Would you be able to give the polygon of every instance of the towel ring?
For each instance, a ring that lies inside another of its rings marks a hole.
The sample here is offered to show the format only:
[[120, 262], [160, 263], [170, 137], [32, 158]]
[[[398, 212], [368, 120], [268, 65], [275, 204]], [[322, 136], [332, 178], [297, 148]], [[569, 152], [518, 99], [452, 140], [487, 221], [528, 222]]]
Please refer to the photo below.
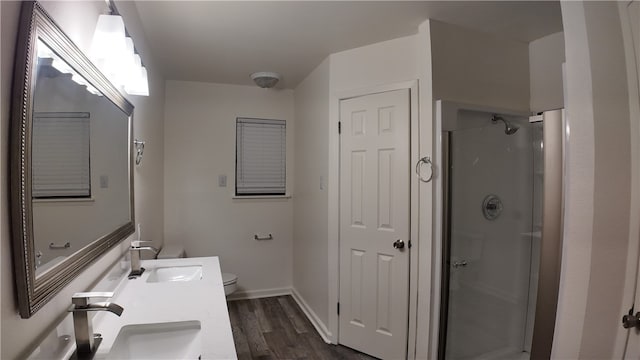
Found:
[[[429, 156], [425, 156], [418, 160], [418, 161], [415, 168], [416, 174], [416, 175], [420, 180], [421, 181], [426, 183], [430, 182], [433, 178], [434, 173], [433, 168], [433, 164]], [[421, 176], [421, 168], [422, 164], [428, 164], [430, 169], [430, 174], [428, 178], [426, 179]]]
[[135, 162], [137, 166], [141, 163], [143, 155], [145, 145], [145, 141], [140, 141], [142, 140], [135, 139], [134, 141], [134, 145], [136, 149], [136, 153]]

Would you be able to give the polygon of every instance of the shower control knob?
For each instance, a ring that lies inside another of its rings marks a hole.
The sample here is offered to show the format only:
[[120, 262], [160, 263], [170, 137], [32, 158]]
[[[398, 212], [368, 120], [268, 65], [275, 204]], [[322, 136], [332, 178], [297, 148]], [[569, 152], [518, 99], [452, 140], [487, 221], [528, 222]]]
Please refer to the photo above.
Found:
[[399, 239], [393, 243], [393, 247], [397, 249], [403, 249], [405, 246], [405, 244], [403, 240]]
[[637, 312], [635, 315], [629, 314], [623, 316], [622, 321], [623, 327], [627, 329], [632, 328], [639, 328], [640, 330], [640, 312]]

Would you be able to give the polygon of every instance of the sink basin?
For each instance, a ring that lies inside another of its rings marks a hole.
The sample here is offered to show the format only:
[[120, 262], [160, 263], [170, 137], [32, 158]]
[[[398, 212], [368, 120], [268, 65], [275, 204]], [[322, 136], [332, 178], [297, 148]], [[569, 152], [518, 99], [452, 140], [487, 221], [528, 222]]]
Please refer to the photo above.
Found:
[[107, 360], [136, 359], [199, 359], [202, 350], [201, 329], [200, 321], [183, 321], [151, 324], [135, 324], [122, 327], [115, 340], [106, 358]]
[[151, 272], [146, 282], [179, 282], [199, 280], [202, 279], [202, 266], [198, 265], [192, 266], [185, 266], [163, 267], [154, 268]]

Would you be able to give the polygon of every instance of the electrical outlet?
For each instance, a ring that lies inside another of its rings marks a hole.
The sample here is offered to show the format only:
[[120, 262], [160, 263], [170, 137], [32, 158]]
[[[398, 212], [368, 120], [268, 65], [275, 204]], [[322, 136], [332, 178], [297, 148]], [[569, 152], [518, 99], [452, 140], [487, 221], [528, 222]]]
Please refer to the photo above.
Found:
[[227, 176], [225, 175], [219, 175], [218, 178], [218, 186], [221, 187], [226, 187], [227, 185]]

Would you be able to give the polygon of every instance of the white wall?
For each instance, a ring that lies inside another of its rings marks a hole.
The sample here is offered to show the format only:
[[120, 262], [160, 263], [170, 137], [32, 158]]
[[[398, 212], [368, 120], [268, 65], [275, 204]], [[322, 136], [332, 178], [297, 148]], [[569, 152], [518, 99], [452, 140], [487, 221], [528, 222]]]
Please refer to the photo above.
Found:
[[552, 357], [558, 358], [613, 358], [614, 351], [624, 347], [624, 338], [618, 334], [625, 331], [620, 325], [621, 310], [629, 306], [621, 303], [625, 278], [630, 220], [629, 216], [631, 191], [629, 102], [624, 49], [617, 3], [561, 2], [566, 48], [566, 83], [565, 104], [570, 130], [567, 151], [564, 239], [560, 293]]
[[[166, 88], [165, 121], [165, 242], [183, 244], [188, 257], [219, 255], [223, 271], [238, 274], [239, 295], [289, 291], [292, 283], [292, 261], [293, 199], [233, 199], [235, 188], [235, 155], [236, 117], [249, 117], [287, 120], [287, 192], [293, 190], [294, 103], [293, 90], [262, 89], [257, 87], [193, 82], [168, 81]], [[274, 240], [258, 241], [253, 239], [255, 233], [262, 236], [272, 233]], [[227, 175], [227, 187], [218, 187], [218, 175]]]
[[[435, 231], [433, 224], [438, 221], [438, 215], [434, 213], [434, 202], [439, 198], [434, 192], [437, 180], [437, 173], [435, 180], [429, 183], [420, 182], [417, 195], [419, 199], [418, 214], [418, 259], [416, 266], [412, 270], [412, 274], [417, 274], [417, 298], [415, 354], [417, 359], [424, 359], [431, 358], [436, 345], [432, 343], [433, 337], [429, 336], [434, 324], [433, 320], [437, 315], [437, 310], [432, 307], [434, 300], [434, 291], [439, 285], [433, 282], [433, 272], [438, 263], [433, 261]], [[427, 20], [420, 24], [416, 40], [418, 52], [417, 56], [419, 84], [419, 107], [420, 125], [418, 135], [420, 140], [418, 156], [429, 156], [434, 160], [439, 152], [434, 149], [435, 140], [433, 83], [431, 33], [431, 20]]]
[[418, 74], [417, 45], [417, 35], [412, 35], [340, 52], [331, 55], [330, 92], [335, 96], [341, 92], [367, 88], [417, 79]]
[[[151, 97], [130, 97], [135, 106], [134, 133], [148, 142], [142, 166], [135, 168], [136, 219], [158, 243], [162, 242], [162, 163], [163, 144], [162, 129], [164, 90], [164, 80], [159, 74], [148, 50], [134, 4], [126, 3], [117, 3], [128, 30], [132, 36], [149, 72]], [[128, 248], [126, 241], [108, 253], [93, 264], [30, 319], [19, 318], [12, 275], [11, 245], [8, 194], [3, 190], [0, 202], [0, 231], [2, 331], [1, 359], [22, 358], [60, 318], [66, 315], [72, 293], [87, 290]], [[1, 2], [1, 65], [2, 69], [1, 86], [0, 141], [1, 149], [0, 167], [8, 169], [9, 155], [10, 90], [13, 68], [13, 59], [20, 7], [20, 2]], [[43, 5], [56, 21], [81, 49], [87, 51], [98, 16], [105, 8], [104, 1], [68, 2], [45, 1]], [[2, 171], [1, 185], [4, 190], [8, 188], [6, 171]]]
[[[150, 96], [132, 96], [128, 97], [135, 107], [133, 115], [133, 138], [145, 141], [144, 156], [140, 165], [134, 166], [135, 219], [142, 229], [142, 240], [153, 241], [156, 246], [160, 246], [164, 241], [164, 142], [164, 121], [165, 79], [154, 59], [146, 41], [135, 3], [131, 1], [116, 1], [117, 6], [124, 19], [127, 30], [133, 39], [136, 47], [149, 74], [149, 88]], [[78, 15], [73, 18], [78, 19]]]
[[328, 170], [329, 102], [329, 59], [327, 58], [295, 88], [295, 116], [296, 120], [295, 139], [295, 175], [293, 237], [293, 289], [299, 299], [303, 299], [322, 325], [328, 324], [328, 247], [328, 199], [327, 192]]
[[565, 60], [565, 56], [564, 32], [560, 32], [529, 42], [530, 91], [530, 108], [532, 112], [538, 112], [562, 108], [564, 107], [562, 66]]
[[431, 31], [433, 74], [433, 86], [434, 98], [503, 109], [529, 111], [529, 59], [527, 43], [515, 41], [437, 21], [431, 21]]

